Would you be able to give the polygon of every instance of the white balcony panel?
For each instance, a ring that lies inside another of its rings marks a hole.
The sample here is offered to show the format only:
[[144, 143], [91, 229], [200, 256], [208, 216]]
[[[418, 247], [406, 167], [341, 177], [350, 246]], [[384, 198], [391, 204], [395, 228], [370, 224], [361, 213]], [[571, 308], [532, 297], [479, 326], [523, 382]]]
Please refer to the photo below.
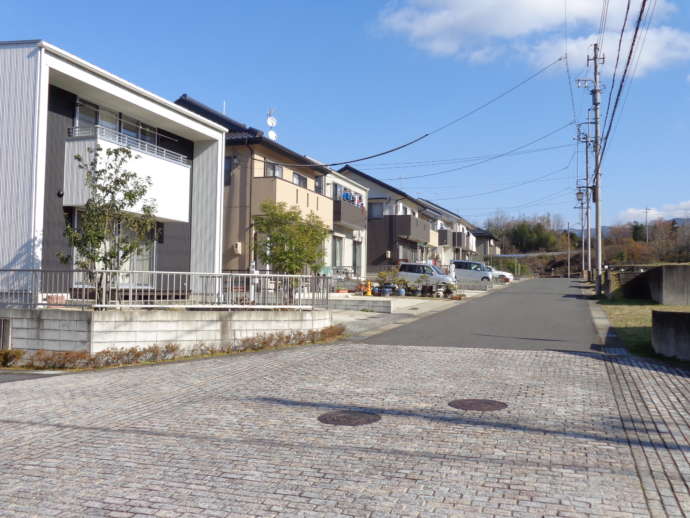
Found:
[[[129, 162], [127, 168], [142, 178], [149, 177], [152, 181], [146, 198], [155, 199], [157, 207], [156, 217], [161, 220], [184, 222], [189, 222], [190, 188], [190, 179], [191, 169], [189, 165], [132, 149], [133, 156], [139, 156]], [[64, 197], [63, 204], [67, 206], [84, 206], [89, 198], [89, 193], [85, 183], [85, 173], [78, 166], [78, 162], [74, 159], [74, 155], [80, 155], [87, 161], [89, 156], [89, 148], [94, 149], [99, 145], [103, 150], [120, 147], [98, 135], [88, 137], [72, 137], [67, 139], [65, 157]]]

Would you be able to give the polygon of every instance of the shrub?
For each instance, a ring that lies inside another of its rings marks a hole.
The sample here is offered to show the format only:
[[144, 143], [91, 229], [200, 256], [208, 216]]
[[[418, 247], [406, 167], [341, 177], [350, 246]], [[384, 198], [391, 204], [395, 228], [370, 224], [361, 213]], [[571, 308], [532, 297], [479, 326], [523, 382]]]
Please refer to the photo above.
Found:
[[25, 353], [25, 351], [20, 349], [10, 349], [6, 350], [0, 350], [0, 366], [5, 367], [9, 367], [14, 365], [21, 360]]
[[[319, 330], [287, 332], [279, 332], [241, 339], [237, 342], [219, 345], [197, 344], [185, 352], [178, 344], [168, 344], [163, 347], [156, 345], [148, 346], [143, 348], [135, 347], [125, 349], [108, 348], [92, 355], [84, 351], [59, 351], [37, 350], [28, 361], [30, 367], [40, 369], [102, 368], [136, 364], [145, 362], [170, 360], [183, 357], [203, 356], [213, 354], [226, 354], [238, 351], [258, 350], [292, 344], [297, 345], [333, 340], [345, 333], [345, 327], [339, 324]], [[8, 366], [20, 360], [25, 351], [19, 350], [0, 351], [0, 365]]]

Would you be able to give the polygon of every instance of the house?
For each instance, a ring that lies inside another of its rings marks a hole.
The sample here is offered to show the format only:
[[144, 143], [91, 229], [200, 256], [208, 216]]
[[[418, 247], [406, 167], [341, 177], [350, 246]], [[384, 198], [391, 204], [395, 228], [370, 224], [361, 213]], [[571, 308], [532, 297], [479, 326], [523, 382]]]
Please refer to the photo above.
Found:
[[366, 189], [309, 157], [298, 153], [265, 136], [262, 131], [238, 122], [185, 94], [175, 102], [227, 128], [225, 161], [224, 192], [225, 219], [223, 223], [223, 270], [228, 271], [246, 271], [255, 266], [259, 268], [266, 265], [256, 264], [252, 245], [254, 241], [253, 220], [261, 214], [261, 204], [266, 201], [279, 202], [299, 208], [303, 214], [315, 213], [332, 232], [324, 243], [326, 271], [345, 272], [365, 271], [364, 254], [366, 247]]
[[347, 164], [339, 170], [341, 174], [369, 188], [367, 239], [367, 264], [370, 272], [376, 272], [403, 261], [423, 261], [432, 260], [435, 256], [435, 250], [438, 245], [438, 231], [432, 227], [432, 220], [436, 215], [436, 211], [431, 211], [412, 196]]
[[326, 179], [326, 192], [333, 199], [333, 229], [331, 238], [330, 259], [329, 263], [333, 275], [365, 279], [367, 272], [367, 218], [368, 188], [349, 177], [333, 170], [329, 170], [329, 174]]
[[439, 257], [440, 264], [445, 266], [450, 264], [451, 260], [457, 260], [470, 259], [478, 255], [476, 237], [469, 231], [473, 226], [461, 216], [429, 200], [419, 198], [419, 202], [435, 210], [439, 215], [434, 224], [439, 234], [439, 244], [437, 253]]
[[73, 155], [89, 156], [89, 149], [127, 147], [138, 157], [127, 164], [126, 168], [152, 181], [147, 197], [156, 199], [159, 228], [157, 242], [147, 251], [129, 262], [126, 269], [214, 272], [221, 271], [221, 241], [223, 162], [225, 127], [162, 98], [44, 41], [43, 40], [0, 42], [0, 220], [6, 223], [0, 235], [0, 269], [70, 270], [74, 267], [58, 261], [58, 251], [73, 255], [64, 236], [66, 218], [78, 225], [80, 210], [89, 199], [83, 172]]
[[498, 244], [498, 239], [490, 232], [475, 226], [473, 226], [470, 231], [476, 237], [477, 243], [477, 250], [481, 259], [483, 260], [501, 254], [501, 250]]

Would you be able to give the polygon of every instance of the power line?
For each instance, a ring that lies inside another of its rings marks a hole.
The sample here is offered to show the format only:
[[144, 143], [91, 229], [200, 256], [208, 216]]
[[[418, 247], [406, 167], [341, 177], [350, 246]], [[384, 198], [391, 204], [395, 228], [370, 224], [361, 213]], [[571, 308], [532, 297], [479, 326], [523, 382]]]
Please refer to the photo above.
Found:
[[538, 182], [543, 179], [558, 173], [569, 169], [576, 152], [574, 152], [566, 166], [537, 177], [533, 178], [504, 187], [488, 191], [466, 195], [457, 196], [441, 198], [437, 198], [437, 201], [442, 201], [456, 199], [462, 199], [478, 197], [499, 192], [501, 192], [533, 183]]
[[[410, 146], [455, 124], [465, 119], [496, 102], [542, 74], [565, 58], [562, 56], [557, 59], [506, 90], [473, 109], [454, 119], [408, 142], [381, 152], [376, 153], [362, 157], [338, 162], [324, 163], [317, 163], [319, 166], [330, 167], [360, 162], [386, 155]], [[314, 163], [305, 164], [291, 163], [277, 163], [275, 164], [287, 167], [315, 167]]]
[[538, 138], [507, 151], [493, 156], [467, 165], [426, 174], [387, 178], [382, 179], [385, 180], [401, 180], [417, 178], [422, 178], [455, 172], [477, 166], [494, 160], [503, 157], [530, 146], [551, 136], [574, 124], [575, 123], [571, 121]]
[[573, 120], [577, 120], [577, 112], [575, 104], [575, 101], [572, 84], [572, 78], [569, 64], [568, 53], [568, 7], [567, 0], [564, 0], [564, 37], [565, 65], [566, 75], [568, 83], [571, 106], [573, 114]]
[[614, 69], [612, 77], [611, 86], [609, 93], [606, 112], [604, 119], [604, 127], [608, 123], [609, 112], [613, 95], [613, 91], [615, 87], [616, 77], [620, 58], [622, 43], [629, 14], [631, 4], [631, 0], [627, 0], [627, 3], [623, 22], [618, 41], [617, 51]]
[[635, 49], [640, 26], [642, 21], [648, 0], [642, 0], [640, 9], [635, 26], [630, 47], [626, 61], [626, 63], [619, 85], [608, 126], [604, 135], [603, 148], [601, 152], [602, 158], [606, 150], [609, 136], [621, 96], [629, 70]]
[[[636, 76], [637, 70], [646, 40], [647, 35], [656, 9], [657, 0], [654, 1], [647, 17], [644, 32], [635, 61], [630, 78], [628, 81], [628, 85], [625, 91], [621, 108], [622, 112], [627, 104], [627, 100], [630, 94], [631, 86], [633, 81]], [[620, 116], [617, 121], [614, 121], [614, 125], [611, 132], [611, 136], [615, 134], [621, 120]]]
[[[473, 162], [489, 158], [497, 157], [497, 154], [490, 154], [444, 159], [425, 161], [395, 162], [372, 164], [366, 166], [366, 170], [381, 169], [399, 169], [419, 167], [426, 167], [434, 165], [447, 165], [462, 162]], [[572, 147], [572, 144], [563, 144], [561, 145], [551, 146], [515, 152], [510, 156], [516, 156], [536, 153]]]

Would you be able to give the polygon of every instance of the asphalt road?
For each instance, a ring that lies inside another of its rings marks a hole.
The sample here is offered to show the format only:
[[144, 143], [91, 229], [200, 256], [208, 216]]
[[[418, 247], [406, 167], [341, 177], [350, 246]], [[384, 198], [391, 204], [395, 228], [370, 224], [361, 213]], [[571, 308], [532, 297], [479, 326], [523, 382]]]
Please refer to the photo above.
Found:
[[398, 345], [497, 348], [501, 349], [595, 351], [598, 340], [588, 305], [588, 301], [582, 298], [578, 280], [558, 279], [535, 279], [519, 283], [488, 295], [386, 332], [367, 338], [364, 343]]

